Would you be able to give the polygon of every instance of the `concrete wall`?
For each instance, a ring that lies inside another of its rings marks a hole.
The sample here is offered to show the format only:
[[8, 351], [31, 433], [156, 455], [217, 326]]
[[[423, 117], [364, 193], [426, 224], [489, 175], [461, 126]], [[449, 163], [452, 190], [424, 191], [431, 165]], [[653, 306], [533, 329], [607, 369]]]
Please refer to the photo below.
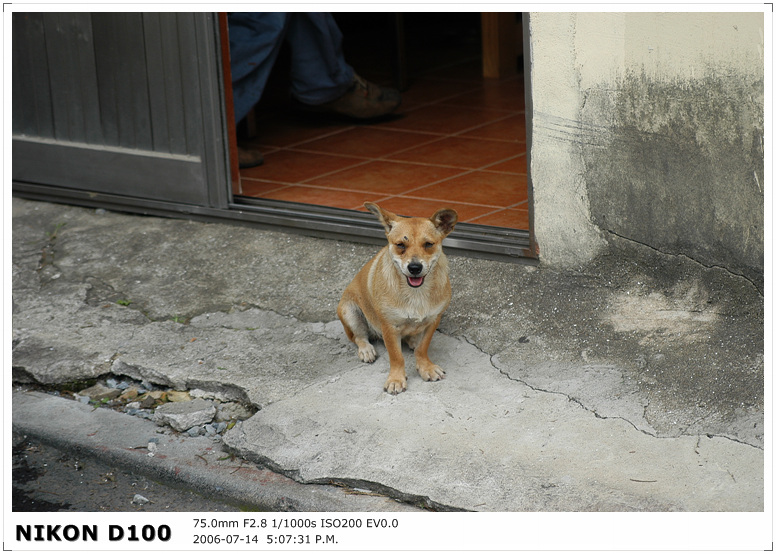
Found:
[[583, 263], [602, 251], [613, 233], [670, 253], [683, 253], [706, 265], [719, 265], [761, 282], [763, 269], [763, 172], [764, 20], [763, 13], [531, 13], [529, 29], [533, 118], [531, 165], [535, 207], [535, 233], [545, 263], [568, 265]]

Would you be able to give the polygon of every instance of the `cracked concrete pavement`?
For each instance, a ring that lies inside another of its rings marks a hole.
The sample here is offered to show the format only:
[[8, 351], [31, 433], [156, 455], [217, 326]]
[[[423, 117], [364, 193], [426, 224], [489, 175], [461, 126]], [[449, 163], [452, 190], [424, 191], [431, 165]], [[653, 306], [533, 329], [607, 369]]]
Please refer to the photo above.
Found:
[[542, 510], [547, 511], [763, 511], [764, 298], [750, 281], [719, 268], [705, 268], [681, 256], [669, 256], [614, 238], [609, 252], [584, 267], [564, 271], [450, 255], [453, 300], [431, 345], [431, 357], [447, 371], [447, 379], [432, 384], [421, 381], [407, 350], [408, 391], [395, 397], [381, 391], [388, 365], [382, 343], [375, 344], [380, 356], [372, 366], [360, 363], [334, 312], [343, 288], [377, 247], [236, 226], [137, 216], [13, 199], [13, 372], [16, 383], [55, 384], [113, 373], [180, 389], [201, 389], [254, 406], [258, 412], [226, 434], [223, 444], [233, 453], [303, 484], [338, 483], [373, 490], [399, 500], [440, 509], [488, 511]]

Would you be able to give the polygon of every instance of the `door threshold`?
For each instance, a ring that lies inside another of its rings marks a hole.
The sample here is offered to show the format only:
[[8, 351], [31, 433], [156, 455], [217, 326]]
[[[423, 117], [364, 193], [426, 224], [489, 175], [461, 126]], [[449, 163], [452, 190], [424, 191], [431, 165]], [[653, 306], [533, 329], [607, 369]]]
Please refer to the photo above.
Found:
[[[331, 239], [367, 243], [379, 245], [385, 243], [384, 229], [371, 213], [307, 204], [236, 196], [224, 209], [140, 198], [13, 181], [13, 195], [30, 200], [54, 202], [134, 214], [246, 225], [274, 231], [284, 231]], [[453, 234], [445, 239], [445, 250], [449, 253], [481, 258], [535, 265], [538, 261], [529, 232], [467, 223], [458, 223]]]

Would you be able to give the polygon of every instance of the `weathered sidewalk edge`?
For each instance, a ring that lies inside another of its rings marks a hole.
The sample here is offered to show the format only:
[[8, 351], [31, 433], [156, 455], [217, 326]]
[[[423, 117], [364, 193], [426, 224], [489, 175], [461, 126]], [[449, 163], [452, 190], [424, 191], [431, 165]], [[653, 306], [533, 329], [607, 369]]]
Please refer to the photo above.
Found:
[[[231, 459], [218, 443], [207, 437], [186, 437], [179, 434], [158, 432], [159, 427], [152, 422], [105, 409], [97, 409], [80, 403], [33, 391], [15, 391], [12, 396], [13, 430], [65, 451], [78, 453], [125, 470], [137, 472], [170, 485], [191, 490], [203, 496], [221, 499], [242, 508], [271, 511], [332, 512], [423, 511], [419, 508], [378, 496], [351, 494], [339, 487], [324, 485], [304, 485], [271, 471], [238, 459]], [[150, 441], [154, 443], [153, 452], [149, 448]]]

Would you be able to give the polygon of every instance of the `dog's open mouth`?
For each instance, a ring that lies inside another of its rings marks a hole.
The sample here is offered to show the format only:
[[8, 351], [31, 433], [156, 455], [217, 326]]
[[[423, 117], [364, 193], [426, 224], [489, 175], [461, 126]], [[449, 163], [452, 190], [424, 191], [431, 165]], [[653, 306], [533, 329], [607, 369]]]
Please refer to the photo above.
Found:
[[410, 286], [416, 288], [421, 286], [422, 285], [424, 281], [424, 277], [413, 277], [407, 276], [407, 281]]

